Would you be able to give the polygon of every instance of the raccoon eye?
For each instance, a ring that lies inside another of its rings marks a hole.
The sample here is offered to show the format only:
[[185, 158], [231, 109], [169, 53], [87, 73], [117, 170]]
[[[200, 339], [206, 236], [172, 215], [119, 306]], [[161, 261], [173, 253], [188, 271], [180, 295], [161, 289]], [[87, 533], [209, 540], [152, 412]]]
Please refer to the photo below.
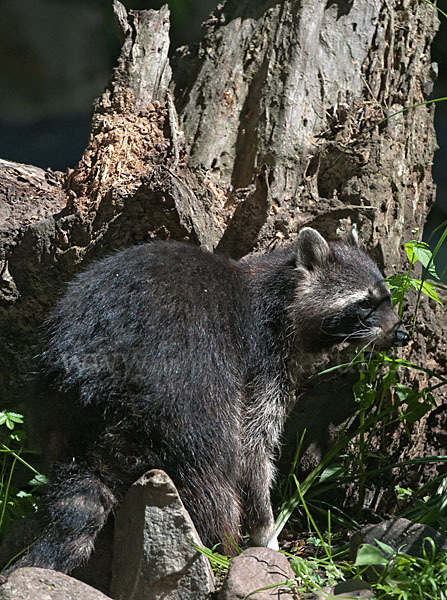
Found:
[[366, 310], [373, 310], [374, 308], [374, 307], [370, 299], [366, 298], [358, 303], [358, 308]]

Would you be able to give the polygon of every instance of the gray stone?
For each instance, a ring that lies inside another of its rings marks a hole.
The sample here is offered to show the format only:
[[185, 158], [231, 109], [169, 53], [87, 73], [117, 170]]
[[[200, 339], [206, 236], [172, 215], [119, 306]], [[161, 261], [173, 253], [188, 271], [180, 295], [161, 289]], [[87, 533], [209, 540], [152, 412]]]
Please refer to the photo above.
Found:
[[116, 516], [112, 572], [111, 596], [116, 600], [206, 600], [214, 589], [214, 578], [208, 560], [192, 546], [191, 542], [202, 547], [201, 541], [193, 524], [180, 499], [173, 483], [163, 471], [153, 470], [143, 475], [129, 490]]
[[[266, 548], [260, 548], [254, 547], [245, 551], [231, 561], [230, 568], [219, 595], [219, 600], [242, 600], [248, 595], [251, 600], [270, 600], [277, 599], [285, 600], [300, 597], [295, 589], [277, 584], [296, 578], [286, 557], [276, 551]], [[275, 587], [252, 594], [255, 590], [274, 585]]]
[[373, 598], [374, 596], [372, 592], [369, 584], [365, 581], [361, 579], [350, 579], [352, 580], [343, 581], [334, 586], [333, 585], [334, 596], [344, 596], [348, 598]]
[[89, 600], [110, 600], [109, 596], [104, 595], [103, 593], [65, 574], [48, 569], [33, 567], [26, 567], [18, 569], [10, 574], [7, 581], [0, 586], [0, 600], [72, 600], [76, 599]]
[[[407, 519], [401, 518], [384, 521], [378, 524], [367, 525], [353, 535], [350, 542], [351, 548], [351, 555], [354, 561], [360, 545], [366, 543], [375, 545], [376, 540], [383, 542], [396, 550], [400, 549], [404, 552], [412, 556], [423, 557], [423, 542], [424, 538], [429, 537], [433, 539], [438, 552], [442, 550], [447, 550], [447, 538], [438, 531], [429, 526], [415, 523]], [[426, 551], [431, 552], [431, 547], [425, 544]]]
[[361, 580], [347, 580], [349, 581], [339, 583], [335, 586], [327, 586], [316, 592], [304, 596], [304, 600], [330, 600], [337, 597], [341, 600], [354, 600], [359, 598], [374, 599], [375, 597], [373, 593], [367, 584]]

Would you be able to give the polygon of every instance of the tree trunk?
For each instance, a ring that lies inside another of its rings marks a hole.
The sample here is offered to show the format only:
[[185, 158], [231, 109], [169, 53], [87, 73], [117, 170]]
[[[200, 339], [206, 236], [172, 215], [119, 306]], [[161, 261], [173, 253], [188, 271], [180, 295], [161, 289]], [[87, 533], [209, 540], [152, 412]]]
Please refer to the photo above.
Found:
[[[227, 0], [208, 18], [200, 47], [179, 49], [171, 65], [168, 58], [169, 10], [128, 11], [116, 0], [114, 4], [122, 51], [108, 87], [95, 104], [89, 143], [79, 164], [65, 175], [5, 161], [0, 161], [0, 202], [4, 216], [0, 233], [1, 398], [15, 405], [21, 397], [41, 323], [68, 279], [88, 262], [114, 249], [158, 237], [189, 241], [236, 258], [295, 237], [298, 227], [311, 225], [332, 238], [345, 235], [353, 222], [357, 224], [363, 244], [388, 274], [405, 269], [402, 242], [420, 235], [434, 196], [431, 166], [436, 143], [433, 125], [433, 105], [402, 110], [426, 100], [432, 89], [435, 70], [430, 61], [430, 44], [439, 24], [435, 9], [426, 3], [407, 0], [281, 0]], [[445, 373], [447, 350], [442, 331], [446, 316], [430, 302], [424, 302], [414, 340], [403, 353], [414, 361]], [[323, 407], [334, 405], [332, 386], [318, 390], [321, 405], [318, 440], [327, 435], [327, 428], [351, 412], [350, 403], [330, 412]], [[425, 431], [409, 453], [419, 451], [421, 443], [432, 452], [430, 432]], [[339, 388], [340, 398], [352, 396], [346, 383]], [[307, 423], [302, 408], [308, 406], [304, 397], [301, 404], [300, 427]], [[445, 412], [442, 406], [438, 412], [442, 428]]]

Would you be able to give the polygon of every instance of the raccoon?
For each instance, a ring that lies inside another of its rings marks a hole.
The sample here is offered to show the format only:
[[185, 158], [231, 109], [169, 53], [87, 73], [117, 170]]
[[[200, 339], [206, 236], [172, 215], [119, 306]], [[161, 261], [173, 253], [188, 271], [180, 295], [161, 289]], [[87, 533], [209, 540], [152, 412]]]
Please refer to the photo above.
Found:
[[392, 306], [390, 292], [376, 265], [357, 247], [354, 237], [350, 243], [328, 243], [314, 228], [303, 228], [294, 245], [238, 262], [184, 243], [157, 241], [127, 249], [94, 264], [73, 280], [49, 319], [36, 404], [52, 480], [39, 514], [43, 532], [20, 563], [69, 572], [89, 558], [96, 536], [131, 484], [149, 468], [163, 469], [172, 477], [205, 545], [232, 540], [239, 544], [242, 530], [249, 533], [255, 545], [278, 548], [269, 493], [275, 475], [274, 458], [290, 403], [291, 371], [297, 368], [302, 382], [306, 374], [300, 366], [330, 347], [343, 342], [381, 346], [405, 345], [409, 338]]

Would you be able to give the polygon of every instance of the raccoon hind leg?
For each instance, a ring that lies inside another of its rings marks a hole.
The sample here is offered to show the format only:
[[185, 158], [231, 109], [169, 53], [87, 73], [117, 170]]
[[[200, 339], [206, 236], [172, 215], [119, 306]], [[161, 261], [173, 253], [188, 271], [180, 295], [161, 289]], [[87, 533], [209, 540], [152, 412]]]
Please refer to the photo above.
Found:
[[92, 552], [96, 536], [105, 524], [110, 513], [117, 503], [115, 496], [111, 490], [96, 473], [75, 463], [59, 467], [55, 481], [50, 486], [38, 515], [42, 533], [27, 553], [13, 567], [36, 566], [53, 569], [67, 573], [86, 562]]
[[241, 541], [241, 504], [240, 497], [231, 479], [222, 474], [218, 474], [209, 469], [199, 472], [192, 467], [178, 478], [178, 472], [174, 478], [178, 486], [179, 493], [185, 506], [193, 521], [203, 543], [207, 546], [211, 546], [217, 543], [221, 543], [220, 550], [233, 555], [235, 551], [233, 543], [239, 545]]

